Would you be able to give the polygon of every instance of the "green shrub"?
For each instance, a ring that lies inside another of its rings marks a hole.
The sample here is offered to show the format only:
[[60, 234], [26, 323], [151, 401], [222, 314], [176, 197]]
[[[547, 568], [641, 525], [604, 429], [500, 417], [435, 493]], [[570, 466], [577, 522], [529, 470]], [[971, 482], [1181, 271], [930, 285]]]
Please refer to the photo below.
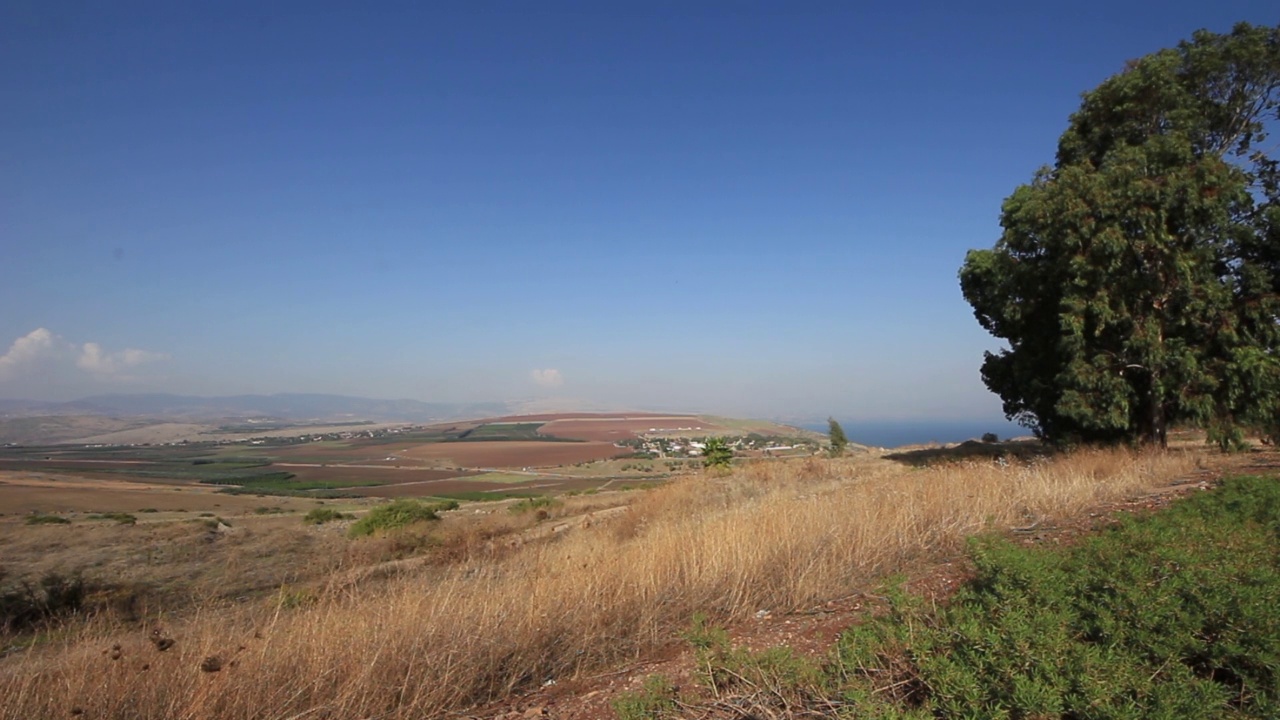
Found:
[[945, 609], [929, 611], [898, 600], [889, 616], [849, 630], [839, 644], [837, 665], [848, 685], [847, 696], [878, 703], [873, 694], [921, 705], [937, 717], [1207, 718], [1280, 716], [1280, 562], [1280, 485], [1273, 479], [1246, 478], [1229, 481], [1222, 489], [1183, 500], [1159, 515], [1133, 519], [1067, 550], [1024, 548], [1002, 540], [980, 540], [971, 545], [977, 573]]
[[57, 515], [43, 514], [36, 514], [28, 515], [25, 520], [25, 524], [30, 525], [55, 524], [70, 524], [70, 520], [66, 518]]
[[304, 524], [320, 525], [329, 522], [347, 519], [351, 516], [329, 508], [315, 508], [307, 513], [303, 518]]
[[708, 468], [728, 468], [731, 464], [733, 452], [724, 438], [712, 437], [707, 439], [703, 451], [703, 465]]
[[395, 501], [376, 507], [352, 525], [349, 531], [349, 536], [354, 538], [372, 535], [376, 532], [384, 532], [401, 528], [415, 523], [435, 521], [439, 519], [438, 512], [458, 508], [457, 502], [452, 500], [439, 503], [428, 504], [419, 501], [403, 499]]
[[128, 513], [120, 512], [111, 512], [107, 513], [93, 514], [88, 516], [89, 519], [106, 520], [115, 520], [118, 524], [131, 525], [136, 524], [137, 520], [136, 516]]
[[644, 682], [642, 690], [622, 694], [611, 703], [619, 720], [657, 720], [675, 711], [676, 687], [662, 675], [650, 675]]

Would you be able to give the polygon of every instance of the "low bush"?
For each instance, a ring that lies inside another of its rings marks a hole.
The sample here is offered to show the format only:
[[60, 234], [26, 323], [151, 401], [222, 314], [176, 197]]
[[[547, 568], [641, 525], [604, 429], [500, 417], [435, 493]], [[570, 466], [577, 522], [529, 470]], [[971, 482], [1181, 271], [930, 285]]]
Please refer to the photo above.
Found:
[[1244, 478], [1228, 482], [1221, 490], [1193, 497], [1158, 515], [1134, 519], [1068, 550], [1027, 549], [1002, 540], [975, 541], [971, 549], [978, 573], [945, 609], [926, 611], [899, 595], [889, 617], [850, 629], [840, 642], [838, 662], [849, 688], [846, 695], [879, 706], [888, 699], [929, 710], [929, 717], [1192, 717], [1280, 717], [1280, 585], [1280, 485], [1273, 479]]
[[438, 512], [458, 508], [458, 503], [453, 500], [429, 504], [413, 500], [397, 500], [376, 507], [352, 525], [348, 535], [353, 538], [373, 535], [377, 532], [385, 532], [405, 527], [415, 523], [435, 521], [439, 519]]
[[70, 520], [62, 516], [45, 514], [33, 514], [27, 516], [25, 520], [25, 524], [30, 525], [57, 524], [70, 524]]
[[66, 577], [52, 572], [43, 576], [35, 583], [24, 581], [5, 587], [0, 587], [0, 631], [9, 632], [26, 630], [35, 627], [52, 618], [77, 612], [84, 604], [88, 589], [82, 577]]
[[109, 512], [89, 515], [88, 519], [105, 520], [113, 520], [120, 524], [127, 525], [132, 525], [136, 524], [137, 520], [136, 516], [128, 513], [120, 512]]
[[319, 525], [333, 521], [348, 519], [350, 515], [328, 508], [317, 508], [308, 512], [303, 518], [304, 524]]
[[667, 716], [675, 710], [676, 688], [669, 680], [661, 675], [654, 674], [645, 679], [641, 690], [621, 694], [612, 704], [619, 720], [653, 720]]

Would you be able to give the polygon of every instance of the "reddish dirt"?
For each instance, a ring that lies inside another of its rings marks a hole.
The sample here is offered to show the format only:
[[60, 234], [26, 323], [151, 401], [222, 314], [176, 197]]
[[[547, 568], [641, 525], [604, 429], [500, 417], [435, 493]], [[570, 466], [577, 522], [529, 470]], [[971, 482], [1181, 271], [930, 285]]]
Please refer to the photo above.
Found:
[[[616, 717], [611, 703], [622, 694], [639, 690], [647, 677], [658, 673], [680, 688], [695, 688], [698, 684], [694, 653], [687, 643], [674, 639], [668, 647], [649, 658], [612, 670], [562, 681], [459, 716], [475, 720], [514, 720], [528, 718], [551, 718], [557, 720], [594, 720]], [[801, 655], [816, 658], [826, 657], [843, 631], [885, 607], [884, 598], [870, 593], [861, 593], [830, 601], [804, 611], [786, 614], [767, 613], [728, 628], [732, 644], [757, 650], [787, 645]], [[1010, 536], [1025, 545], [1068, 545], [1114, 522], [1123, 514], [1159, 510], [1177, 498], [1216, 486], [1227, 469], [1233, 474], [1280, 471], [1280, 455], [1255, 453], [1244, 462], [1232, 462], [1230, 467], [1203, 470], [1149, 494], [1131, 500], [1098, 506], [1068, 521], [1010, 531]], [[906, 588], [932, 602], [944, 602], [971, 576], [971, 566], [963, 555], [937, 558], [909, 573]], [[695, 712], [687, 717], [720, 717], [706, 712]]]
[[609, 442], [491, 441], [474, 442], [428, 443], [401, 451], [402, 455], [414, 459], [446, 461], [455, 466], [473, 468], [502, 468], [553, 467], [610, 458], [628, 451]]

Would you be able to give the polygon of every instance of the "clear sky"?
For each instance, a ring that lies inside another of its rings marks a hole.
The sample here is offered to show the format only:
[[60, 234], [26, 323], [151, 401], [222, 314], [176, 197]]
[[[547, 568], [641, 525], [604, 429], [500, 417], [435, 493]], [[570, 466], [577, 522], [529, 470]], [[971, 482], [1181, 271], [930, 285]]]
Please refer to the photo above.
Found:
[[0, 397], [67, 399], [91, 393], [161, 391], [201, 394], [320, 392], [443, 401], [573, 398], [610, 406], [715, 411], [744, 415], [954, 419], [999, 418], [999, 404], [977, 374], [983, 350], [995, 348], [960, 295], [956, 275], [966, 250], [996, 242], [1000, 201], [1053, 157], [1056, 141], [1082, 93], [1121, 69], [1125, 61], [1173, 44], [1201, 27], [1223, 32], [1237, 21], [1280, 23], [1275, 0], [1069, 3], [645, 2], [58, 2], [6, 0], [0, 14]]

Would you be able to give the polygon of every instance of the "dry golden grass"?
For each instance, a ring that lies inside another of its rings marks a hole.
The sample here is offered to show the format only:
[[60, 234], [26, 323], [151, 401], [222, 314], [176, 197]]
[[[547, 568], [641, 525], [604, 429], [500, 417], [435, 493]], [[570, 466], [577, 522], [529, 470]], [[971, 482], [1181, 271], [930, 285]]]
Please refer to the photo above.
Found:
[[[927, 554], [954, 551], [965, 536], [1060, 515], [1167, 483], [1197, 466], [1195, 453], [1140, 454], [1123, 451], [1085, 451], [1032, 464], [1003, 467], [987, 462], [912, 470], [883, 459], [817, 460], [759, 463], [725, 476], [695, 476], [637, 495], [630, 513], [498, 556], [474, 555], [451, 566], [432, 566], [373, 589], [339, 585], [304, 607], [233, 616], [221, 611], [204, 613], [164, 628], [177, 642], [168, 652], [157, 652], [142, 629], [87, 628], [66, 642], [10, 657], [0, 664], [0, 719], [68, 717], [75, 708], [91, 718], [430, 718], [528, 686], [615, 664], [666, 643], [698, 611], [724, 622], [764, 609], [792, 610], [855, 591]], [[204, 672], [200, 664], [216, 656], [222, 669]]]

